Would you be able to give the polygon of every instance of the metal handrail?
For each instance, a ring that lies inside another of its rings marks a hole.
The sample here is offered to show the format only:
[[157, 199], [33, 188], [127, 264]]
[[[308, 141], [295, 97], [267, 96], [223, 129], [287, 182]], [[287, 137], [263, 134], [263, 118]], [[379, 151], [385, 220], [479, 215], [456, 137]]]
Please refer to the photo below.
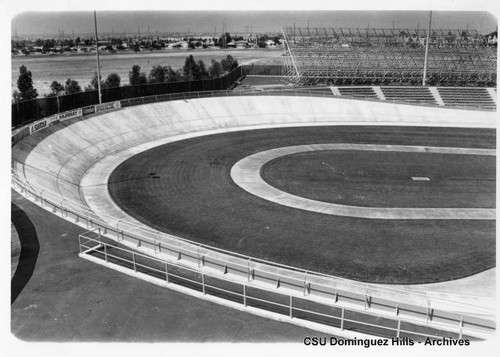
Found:
[[[166, 275], [165, 280], [169, 282], [169, 276], [193, 283], [202, 287], [203, 294], [206, 295], [206, 289], [210, 288], [235, 296], [241, 297], [245, 308], [248, 304], [248, 300], [258, 301], [275, 306], [279, 306], [290, 310], [289, 317], [294, 319], [293, 311], [300, 311], [319, 316], [330, 318], [339, 321], [342, 329], [346, 321], [364, 326], [380, 328], [391, 331], [396, 332], [396, 337], [403, 333], [425, 337], [436, 337], [435, 335], [409, 330], [401, 329], [401, 319], [389, 319], [397, 323], [397, 328], [382, 325], [358, 320], [345, 318], [343, 312], [340, 317], [322, 313], [317, 311], [300, 308], [293, 306], [293, 298], [298, 296], [289, 294], [272, 292], [275, 294], [289, 298], [290, 304], [284, 304], [262, 298], [250, 296], [246, 293], [246, 288], [250, 285], [242, 283], [237, 285], [242, 287], [243, 293], [240, 293], [213, 285], [207, 284], [203, 278], [206, 274], [197, 270], [184, 266], [173, 263], [169, 263], [170, 267], [174, 266], [181, 270], [186, 270], [198, 274], [202, 277], [201, 282], [176, 274], [161, 270], [142, 264], [135, 263], [136, 256], [141, 256], [140, 253], [102, 242], [87, 236], [86, 233], [79, 235], [80, 243], [82, 247], [81, 238], [87, 239], [86, 243], [91, 242], [98, 243], [98, 247], [105, 246], [120, 250], [126, 253], [132, 254], [132, 260], [121, 257], [108, 253], [106, 249], [102, 252], [93, 249], [89, 249], [86, 254], [90, 252], [97, 252], [101, 255], [105, 256], [105, 261], [108, 262], [108, 258], [111, 257], [127, 263], [132, 263], [134, 272], [137, 272], [137, 265], [149, 270], [161, 273]], [[339, 309], [348, 310], [346, 308], [322, 302], [314, 302], [319, 305], [329, 307], [335, 307]], [[464, 328], [460, 322], [455, 333], [461, 338], [464, 333]], [[142, 255], [142, 257], [155, 261], [162, 261], [146, 255]], [[482, 332], [468, 327], [465, 330], [473, 333]], [[254, 286], [252, 288], [263, 291], [267, 290]], [[220, 280], [225, 280], [220, 277], [211, 276]], [[371, 313], [365, 312], [368, 316], [373, 316]], [[450, 325], [446, 325], [447, 329], [448, 334]], [[439, 329], [439, 326], [429, 327]]]

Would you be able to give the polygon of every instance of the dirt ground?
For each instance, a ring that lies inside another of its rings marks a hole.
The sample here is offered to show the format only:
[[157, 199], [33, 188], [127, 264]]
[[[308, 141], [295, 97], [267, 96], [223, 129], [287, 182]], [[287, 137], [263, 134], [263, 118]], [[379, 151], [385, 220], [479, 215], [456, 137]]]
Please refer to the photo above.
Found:
[[[279, 49], [233, 49], [229, 50], [167, 50], [159, 52], [147, 52], [105, 55], [100, 56], [101, 75], [104, 79], [111, 73], [116, 73], [120, 76], [122, 84], [128, 84], [128, 74], [133, 65], [140, 65], [141, 71], [148, 75], [152, 67], [157, 65], [170, 66], [175, 70], [183, 67], [186, 57], [192, 54], [196, 61], [202, 60], [208, 68], [212, 59], [219, 61], [229, 55], [233, 56], [240, 64], [271, 64], [278, 65], [282, 63], [281, 55], [283, 51]], [[63, 83], [69, 78], [78, 81], [82, 89], [89, 84], [96, 69], [95, 55], [79, 55], [39, 56], [34, 55], [12, 58], [11, 79], [11, 87], [15, 89], [19, 73], [19, 67], [24, 64], [32, 73], [33, 83], [40, 96], [50, 92], [50, 85], [54, 80]]]

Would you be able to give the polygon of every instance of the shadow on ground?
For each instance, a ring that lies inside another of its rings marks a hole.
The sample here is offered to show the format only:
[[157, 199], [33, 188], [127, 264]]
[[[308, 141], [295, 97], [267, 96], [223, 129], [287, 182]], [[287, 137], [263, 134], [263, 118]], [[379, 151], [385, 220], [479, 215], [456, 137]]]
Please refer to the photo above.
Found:
[[32, 276], [34, 271], [39, 251], [39, 243], [35, 227], [24, 211], [15, 204], [11, 202], [11, 220], [17, 230], [21, 246], [21, 251], [17, 268], [11, 282], [11, 305], [15, 301]]

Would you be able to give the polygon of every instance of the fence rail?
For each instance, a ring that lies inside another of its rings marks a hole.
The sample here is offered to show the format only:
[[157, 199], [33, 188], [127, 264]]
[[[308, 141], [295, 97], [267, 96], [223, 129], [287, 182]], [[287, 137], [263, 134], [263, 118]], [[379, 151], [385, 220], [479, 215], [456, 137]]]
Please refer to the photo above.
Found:
[[461, 320], [453, 331], [440, 329], [431, 325], [424, 326], [405, 321], [397, 317], [391, 318], [384, 318], [376, 317], [367, 312], [361, 313], [339, 305], [337, 301], [324, 302], [304, 300], [302, 296], [275, 290], [265, 289], [252, 285], [251, 281], [247, 283], [228, 283], [224, 278], [202, 270], [194, 270], [182, 265], [168, 262], [105, 242], [98, 230], [92, 230], [79, 235], [79, 247], [81, 256], [92, 256], [102, 260], [110, 267], [117, 266], [128, 269], [135, 273], [139, 272], [160, 280], [168, 284], [173, 283], [190, 288], [204, 295], [210, 295], [235, 302], [247, 307], [253, 307], [287, 316], [290, 320], [295, 319], [316, 322], [326, 326], [372, 334], [387, 338], [411, 337], [416, 340], [422, 340], [428, 337], [435, 338], [475, 338], [468, 335], [469, 329], [465, 328]]
[[[87, 207], [77, 202], [73, 202], [33, 182], [27, 182], [24, 177], [25, 164], [13, 162], [12, 175], [12, 187], [27, 198], [58, 215], [88, 229], [99, 229], [102, 234], [117, 241], [149, 251], [162, 258], [162, 262], [177, 262], [194, 267], [197, 272], [210, 269], [231, 277], [256, 284], [265, 284], [281, 291], [293, 291], [309, 302], [330, 299], [341, 305], [352, 306], [351, 310], [367, 311], [397, 318], [403, 321], [419, 320], [441, 329], [454, 329], [459, 325], [471, 333], [492, 333], [495, 328], [494, 316], [490, 310], [461, 302], [451, 301], [413, 292], [354, 282], [343, 279], [259, 259], [211, 247], [149, 229], [140, 228], [129, 223], [120, 221], [112, 223], [104, 216], [98, 217]], [[160, 95], [153, 97], [129, 99], [121, 102], [123, 107], [159, 101], [220, 96], [225, 95], [249, 95], [248, 92], [231, 91], [215, 92], [202, 92]], [[269, 92], [252, 92], [251, 95], [295, 95], [318, 96], [327, 95], [318, 90], [304, 91], [299, 90], [287, 91], [280, 90]]]

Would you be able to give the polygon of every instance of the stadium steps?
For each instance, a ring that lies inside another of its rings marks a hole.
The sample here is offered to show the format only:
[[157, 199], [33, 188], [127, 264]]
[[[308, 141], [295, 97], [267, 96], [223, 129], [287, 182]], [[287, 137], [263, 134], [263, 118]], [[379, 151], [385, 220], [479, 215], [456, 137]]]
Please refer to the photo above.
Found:
[[380, 86], [372, 86], [372, 88], [377, 95], [379, 99], [380, 100], [385, 101], [386, 99], [386, 98]]
[[354, 87], [348, 86], [346, 87], [338, 87], [338, 89], [342, 96], [360, 97], [367, 98], [379, 99], [372, 87]]
[[441, 97], [437, 88], [438, 87], [429, 87], [430, 92], [431, 92], [434, 97], [436, 101], [439, 106], [443, 106], [445, 105]]
[[491, 110], [496, 110], [496, 104], [492, 97], [486, 88], [467, 88], [445, 87], [439, 87], [438, 90], [444, 102], [445, 106], [458, 107], [465, 107], [463, 106], [481, 108]]
[[427, 87], [415, 87], [381, 87], [382, 92], [387, 100], [398, 101], [403, 101], [416, 102], [437, 105], [435, 98]]
[[498, 102], [497, 97], [497, 89], [495, 88], [487, 88], [487, 90], [490, 95], [495, 102], [496, 103]]
[[331, 87], [332, 93], [336, 96], [341, 96], [341, 94], [338, 88], [339, 87]]

